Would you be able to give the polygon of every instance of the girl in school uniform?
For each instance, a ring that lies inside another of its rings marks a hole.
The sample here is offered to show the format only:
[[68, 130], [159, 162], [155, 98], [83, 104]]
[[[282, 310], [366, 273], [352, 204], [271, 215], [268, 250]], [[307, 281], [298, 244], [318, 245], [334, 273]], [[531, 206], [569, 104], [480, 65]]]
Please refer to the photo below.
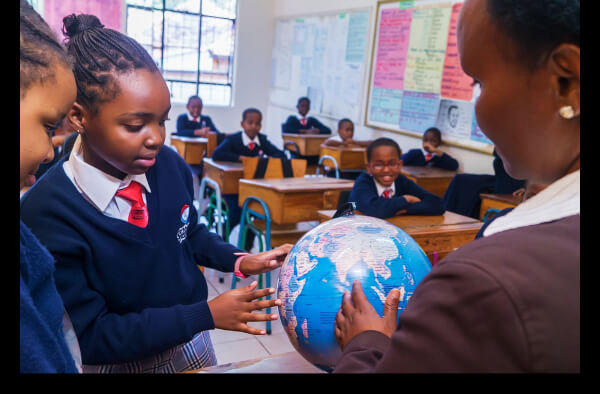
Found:
[[[52, 162], [54, 155], [51, 136], [75, 101], [76, 85], [66, 51], [60, 44], [49, 27], [25, 0], [21, 0], [20, 5], [20, 188], [31, 186], [36, 182], [35, 174], [41, 164]], [[20, 373], [78, 373], [78, 368], [74, 358], [78, 359], [78, 348], [77, 339], [69, 333], [70, 322], [55, 284], [53, 258], [29, 227], [21, 219], [20, 228]]]
[[442, 143], [440, 130], [434, 127], [431, 127], [424, 132], [423, 139], [423, 145], [422, 149], [412, 149], [402, 155], [403, 164], [409, 166], [427, 166], [436, 167], [453, 171], [457, 170], [459, 165], [458, 161], [452, 157], [447, 153], [438, 148]]
[[73, 15], [64, 18], [64, 30], [68, 38], [67, 49], [75, 60], [74, 71], [78, 92], [76, 101], [67, 117], [79, 134], [70, 156], [57, 163], [23, 197], [21, 205], [23, 220], [39, 237], [56, 259], [56, 283], [79, 339], [84, 372], [175, 372], [215, 365], [216, 359], [208, 331], [217, 328], [262, 335], [266, 331], [249, 326], [246, 322], [274, 320], [276, 315], [251, 312], [278, 305], [277, 300], [253, 301], [273, 293], [274, 289], [256, 290], [257, 281], [246, 287], [226, 292], [209, 301], [207, 284], [198, 264], [242, 276], [267, 272], [280, 266], [291, 245], [249, 256], [198, 224], [198, 215], [192, 203], [193, 191], [191, 174], [182, 158], [164, 145], [166, 120], [170, 109], [170, 96], [165, 82], [151, 57], [136, 41], [114, 30], [105, 28], [94, 15]]
[[220, 142], [225, 136], [218, 130], [209, 116], [202, 114], [203, 102], [199, 96], [196, 95], [189, 97], [186, 107], [188, 112], [179, 115], [176, 122], [177, 135], [191, 137], [206, 137], [210, 131], [216, 132], [218, 135], [218, 142]]
[[509, 175], [537, 184], [549, 184], [544, 189], [489, 225], [481, 238], [464, 245], [437, 264], [418, 286], [396, 324], [399, 290], [390, 290], [383, 316], [379, 316], [365, 297], [359, 283], [355, 283], [351, 294], [345, 294], [335, 322], [335, 334], [343, 352], [334, 372], [343, 373], [372, 372], [414, 372], [429, 373], [467, 372], [580, 373], [580, 92], [580, 1], [566, 0], [528, 1], [514, 0], [466, 0], [462, 7], [457, 30], [459, 54], [463, 70], [481, 85], [481, 93], [475, 105], [477, 120], [482, 130], [494, 144]]
[[420, 215], [440, 215], [444, 213], [443, 204], [441, 198], [425, 190], [400, 173], [402, 166], [400, 146], [393, 140], [383, 137], [373, 141], [367, 149], [367, 172], [363, 172], [356, 180], [348, 200], [356, 203], [357, 210], [367, 215], [383, 219], [401, 214]]

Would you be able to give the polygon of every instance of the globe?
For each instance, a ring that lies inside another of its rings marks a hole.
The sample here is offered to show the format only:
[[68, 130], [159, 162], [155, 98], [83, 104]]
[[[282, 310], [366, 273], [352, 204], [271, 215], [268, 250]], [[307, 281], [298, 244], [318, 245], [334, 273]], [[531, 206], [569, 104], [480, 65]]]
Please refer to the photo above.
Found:
[[384, 220], [362, 215], [352, 215], [333, 219], [323, 223], [308, 232], [294, 245], [280, 269], [277, 287], [277, 297], [283, 301], [279, 307], [280, 320], [294, 348], [307, 360], [320, 369], [331, 372], [342, 353], [333, 333], [336, 315], [340, 308], [344, 291], [351, 291], [353, 281], [359, 280], [366, 296], [377, 312], [382, 316], [386, 295], [396, 287], [401, 293], [398, 315], [402, 312], [418, 284], [431, 270], [429, 259], [414, 239], [401, 229]]

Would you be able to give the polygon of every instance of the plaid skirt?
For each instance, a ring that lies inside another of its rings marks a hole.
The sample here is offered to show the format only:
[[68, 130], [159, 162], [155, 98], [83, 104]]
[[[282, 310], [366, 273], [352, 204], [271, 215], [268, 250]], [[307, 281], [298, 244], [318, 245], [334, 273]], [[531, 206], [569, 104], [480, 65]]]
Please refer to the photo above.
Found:
[[130, 373], [173, 373], [187, 371], [217, 365], [216, 355], [208, 331], [202, 331], [194, 336], [192, 340], [186, 343], [176, 346], [154, 356], [139, 360], [118, 364], [94, 365], [83, 365], [82, 368], [83, 373], [121, 373], [125, 374]]

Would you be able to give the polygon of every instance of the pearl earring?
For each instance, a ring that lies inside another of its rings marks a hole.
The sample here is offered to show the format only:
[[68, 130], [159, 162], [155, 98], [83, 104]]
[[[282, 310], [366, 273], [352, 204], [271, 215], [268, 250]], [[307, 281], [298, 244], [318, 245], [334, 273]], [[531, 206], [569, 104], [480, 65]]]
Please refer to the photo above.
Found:
[[575, 115], [575, 113], [572, 106], [568, 105], [564, 106], [562, 106], [559, 110], [559, 112], [560, 116], [564, 119], [572, 119]]

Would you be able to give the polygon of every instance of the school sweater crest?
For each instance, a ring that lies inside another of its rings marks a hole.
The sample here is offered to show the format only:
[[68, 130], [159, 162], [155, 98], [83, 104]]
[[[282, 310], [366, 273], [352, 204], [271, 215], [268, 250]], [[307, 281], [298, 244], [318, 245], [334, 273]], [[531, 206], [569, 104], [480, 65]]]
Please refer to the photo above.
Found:
[[190, 340], [197, 332], [215, 328], [207, 302], [208, 291], [206, 281], [196, 264], [232, 273], [236, 257], [234, 253], [241, 251], [197, 223], [198, 215], [193, 205], [193, 190], [191, 174], [185, 162], [171, 148], [163, 147], [156, 159], [156, 163], [146, 174], [152, 193], [146, 194], [150, 220], [146, 228], [140, 228], [123, 221], [103, 215], [78, 192], [63, 170], [64, 159], [51, 169], [21, 198], [22, 219], [56, 258], [56, 283], [77, 334], [84, 364], [102, 364], [122, 362], [145, 358]]
[[[349, 201], [355, 202], [358, 210], [366, 215], [384, 219], [394, 216], [396, 212], [406, 209], [408, 215], [440, 215], [444, 213], [443, 202], [441, 198], [425, 190], [409, 179], [400, 173], [394, 182], [395, 192], [392, 198], [384, 198], [378, 195], [374, 179], [369, 173], [363, 172], [357, 178], [349, 196]], [[403, 196], [405, 193], [419, 198], [421, 202], [409, 204]]]
[[63, 330], [63, 319], [64, 307], [53, 278], [54, 266], [53, 258], [25, 225], [21, 220], [20, 225], [20, 373], [77, 373], [76, 367], [65, 340]]

